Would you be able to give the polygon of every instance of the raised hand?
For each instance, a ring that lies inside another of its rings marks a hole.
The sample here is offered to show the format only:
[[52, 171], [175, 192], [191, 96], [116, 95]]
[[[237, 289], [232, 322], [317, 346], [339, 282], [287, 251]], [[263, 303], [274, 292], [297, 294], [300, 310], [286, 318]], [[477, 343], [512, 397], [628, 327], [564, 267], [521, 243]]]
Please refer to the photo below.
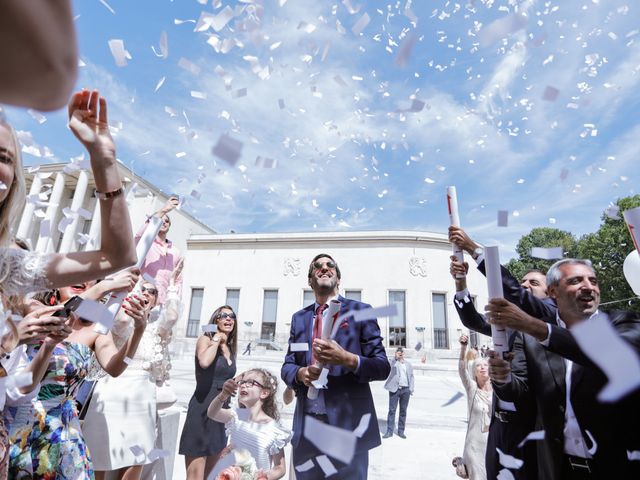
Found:
[[109, 131], [107, 115], [107, 103], [105, 98], [100, 96], [97, 90], [91, 91], [83, 90], [73, 94], [68, 106], [69, 118], [69, 128], [88, 151], [92, 158], [109, 159], [115, 161], [116, 155], [114, 142]]
[[106, 278], [102, 282], [107, 289], [107, 292], [122, 291], [130, 292], [135, 286], [139, 279], [140, 275], [139, 269], [132, 269], [134, 268], [125, 270], [119, 272]]
[[173, 285], [175, 284], [177, 280], [180, 276], [184, 266], [184, 257], [180, 257], [176, 263], [173, 271], [170, 278], [170, 284]]

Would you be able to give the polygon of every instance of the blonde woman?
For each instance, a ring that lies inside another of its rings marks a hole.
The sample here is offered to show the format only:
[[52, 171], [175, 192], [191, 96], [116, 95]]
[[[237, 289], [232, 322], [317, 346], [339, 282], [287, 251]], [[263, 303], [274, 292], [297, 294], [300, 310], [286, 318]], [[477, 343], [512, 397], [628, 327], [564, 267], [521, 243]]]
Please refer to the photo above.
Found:
[[468, 342], [468, 335], [463, 335], [458, 339], [461, 346], [459, 360], [459, 374], [467, 395], [468, 405], [468, 425], [463, 454], [463, 461], [470, 480], [487, 480], [485, 458], [489, 428], [491, 418], [492, 388], [488, 373], [488, 363], [486, 358], [478, 357], [474, 360], [469, 370], [465, 358]]

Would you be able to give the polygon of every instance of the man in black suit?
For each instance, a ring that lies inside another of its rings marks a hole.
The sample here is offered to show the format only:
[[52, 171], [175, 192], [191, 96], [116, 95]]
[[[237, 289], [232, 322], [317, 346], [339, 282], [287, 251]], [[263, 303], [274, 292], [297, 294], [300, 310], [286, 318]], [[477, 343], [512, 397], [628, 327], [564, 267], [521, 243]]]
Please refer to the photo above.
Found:
[[[515, 402], [506, 402], [493, 395], [492, 412], [485, 461], [488, 480], [495, 480], [502, 467], [499, 462], [498, 448], [504, 453], [523, 459], [526, 465], [513, 473], [516, 480], [534, 480], [537, 476], [535, 443], [527, 443], [521, 448], [517, 446], [535, 428], [536, 411], [533, 397], [527, 396]], [[485, 317], [477, 311], [467, 290], [466, 275], [468, 271], [468, 264], [457, 261], [456, 256], [451, 256], [451, 273], [455, 281], [456, 289], [454, 304], [462, 323], [471, 330], [491, 337], [491, 326]], [[504, 289], [510, 301], [520, 305], [531, 296], [538, 298], [547, 298], [546, 276], [536, 269], [526, 273], [520, 286], [516, 288], [517, 280], [504, 268], [503, 277]], [[509, 345], [513, 346], [514, 336], [509, 338]]]
[[[640, 462], [630, 460], [631, 453], [640, 449], [640, 388], [613, 403], [600, 403], [596, 397], [607, 382], [607, 377], [580, 349], [569, 329], [580, 322], [588, 322], [598, 315], [605, 315], [623, 340], [629, 343], [636, 352], [640, 354], [640, 317], [637, 313], [615, 311], [609, 314], [599, 311], [600, 293], [595, 273], [589, 260], [566, 259], [555, 263], [546, 275], [549, 295], [557, 302], [558, 310], [555, 318], [534, 318], [504, 299], [492, 299], [486, 308], [491, 323], [519, 331], [513, 346], [514, 357], [511, 364], [494, 356], [490, 361], [490, 376], [496, 393], [500, 399], [514, 402], [531, 395], [535, 396], [541, 428], [545, 430], [544, 440], [539, 442], [538, 457], [539, 479], [550, 480], [618, 478], [623, 479], [640, 478]], [[607, 346], [603, 344], [605, 355]]]

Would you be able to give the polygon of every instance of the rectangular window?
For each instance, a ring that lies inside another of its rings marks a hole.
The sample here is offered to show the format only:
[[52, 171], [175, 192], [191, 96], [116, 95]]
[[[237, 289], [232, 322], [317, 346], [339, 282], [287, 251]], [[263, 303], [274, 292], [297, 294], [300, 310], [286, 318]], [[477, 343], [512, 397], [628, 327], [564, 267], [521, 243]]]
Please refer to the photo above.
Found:
[[303, 303], [302, 308], [304, 308], [315, 303], [315, 295], [313, 291], [306, 288], [303, 292]]
[[236, 314], [239, 317], [239, 305], [240, 289], [236, 289], [226, 288], [226, 305], [230, 306]]
[[275, 336], [275, 330], [277, 314], [278, 290], [264, 290], [263, 307], [261, 334], [261, 338], [266, 340], [273, 341]]
[[446, 309], [446, 294], [436, 293], [432, 293], [433, 326], [434, 339], [433, 344], [434, 349], [448, 349], [449, 347], [447, 322]]
[[389, 318], [389, 347], [406, 347], [406, 310], [405, 291], [389, 291], [389, 305], [396, 305], [397, 309], [397, 314]]
[[191, 297], [186, 335], [188, 337], [198, 337], [200, 328], [200, 319], [202, 311], [204, 288], [192, 288]]
[[358, 301], [361, 302], [361, 297], [362, 291], [360, 290], [345, 290], [345, 298]]

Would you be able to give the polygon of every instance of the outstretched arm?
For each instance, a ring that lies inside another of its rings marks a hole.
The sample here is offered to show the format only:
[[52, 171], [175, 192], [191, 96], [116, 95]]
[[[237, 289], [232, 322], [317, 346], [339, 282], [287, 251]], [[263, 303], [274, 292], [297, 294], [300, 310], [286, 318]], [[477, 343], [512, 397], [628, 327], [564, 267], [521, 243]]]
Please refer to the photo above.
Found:
[[222, 392], [215, 397], [210, 404], [207, 410], [207, 416], [215, 421], [225, 424], [234, 417], [230, 409], [223, 409], [222, 406], [231, 396], [235, 395], [238, 389], [238, 385], [235, 379], [229, 379], [224, 383]]
[[109, 131], [107, 115], [107, 101], [96, 91], [91, 92], [84, 90], [74, 94], [69, 104], [69, 128], [89, 152], [93, 174], [97, 191], [106, 194], [108, 198], [100, 199], [101, 231], [101, 246], [99, 250], [64, 254], [54, 254], [46, 267], [45, 273], [51, 285], [55, 287], [79, 283], [108, 275], [131, 265], [137, 261], [130, 220], [116, 159], [115, 145]]

